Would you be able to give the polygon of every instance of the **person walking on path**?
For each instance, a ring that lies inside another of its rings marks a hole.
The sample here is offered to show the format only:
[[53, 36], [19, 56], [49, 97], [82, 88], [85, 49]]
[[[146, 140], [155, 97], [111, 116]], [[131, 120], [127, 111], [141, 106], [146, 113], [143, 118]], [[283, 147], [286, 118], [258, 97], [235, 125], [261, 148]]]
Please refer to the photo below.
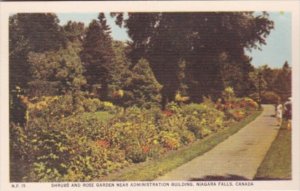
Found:
[[283, 108], [282, 104], [280, 103], [279, 103], [276, 108], [276, 115], [277, 121], [277, 125], [280, 126], [282, 122]]

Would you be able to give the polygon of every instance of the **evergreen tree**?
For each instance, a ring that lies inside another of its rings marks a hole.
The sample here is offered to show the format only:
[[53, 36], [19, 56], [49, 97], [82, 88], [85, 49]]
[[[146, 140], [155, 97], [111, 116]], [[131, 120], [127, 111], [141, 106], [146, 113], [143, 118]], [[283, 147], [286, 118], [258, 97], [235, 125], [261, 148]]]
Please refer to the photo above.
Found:
[[112, 77], [112, 79], [109, 85], [110, 87], [110, 91], [112, 91], [112, 92], [117, 90], [122, 89], [122, 84], [126, 77], [126, 73], [131, 72], [129, 71], [130, 69], [131, 63], [127, 57], [128, 47], [126, 43], [119, 41], [113, 41], [112, 44], [114, 56], [113, 65], [111, 65], [111, 70], [110, 70]]
[[274, 86], [273, 84], [274, 90], [282, 99], [282, 100], [286, 100], [290, 97], [291, 97], [292, 92], [291, 79], [292, 72], [291, 68], [288, 63], [287, 61], [286, 61], [283, 66], [281, 70], [280, 69], [275, 80], [274, 81]]
[[112, 46], [112, 40], [110, 36], [110, 29], [106, 22], [104, 14], [100, 13], [97, 20], [93, 20], [90, 24], [87, 30], [85, 38], [83, 44], [83, 49], [81, 53], [81, 58], [83, 62], [86, 69], [85, 75], [90, 89], [94, 87], [99, 87], [101, 88], [99, 96], [104, 99], [107, 99], [108, 91], [108, 85], [111, 80], [111, 69], [113, 64], [114, 58]]
[[122, 104], [126, 109], [126, 107], [136, 105], [134, 106], [149, 108], [154, 105], [159, 106], [161, 99], [160, 91], [162, 87], [157, 81], [151, 69], [148, 61], [142, 58], [138, 62], [133, 68], [131, 73], [127, 72], [127, 76], [125, 76], [123, 83], [124, 96], [122, 99]]

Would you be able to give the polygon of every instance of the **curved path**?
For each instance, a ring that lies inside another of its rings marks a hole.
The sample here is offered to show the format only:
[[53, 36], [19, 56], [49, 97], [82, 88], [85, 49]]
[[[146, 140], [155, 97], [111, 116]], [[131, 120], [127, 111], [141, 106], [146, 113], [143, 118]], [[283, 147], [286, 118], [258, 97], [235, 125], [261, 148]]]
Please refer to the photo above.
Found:
[[235, 134], [231, 136], [223, 142], [218, 145], [211, 150], [202, 155], [158, 178], [157, 180], [240, 180], [253, 179], [259, 166], [264, 158], [268, 150], [276, 136], [279, 128], [276, 124], [276, 119], [270, 115], [274, 115], [274, 106], [270, 105], [264, 105], [262, 114]]

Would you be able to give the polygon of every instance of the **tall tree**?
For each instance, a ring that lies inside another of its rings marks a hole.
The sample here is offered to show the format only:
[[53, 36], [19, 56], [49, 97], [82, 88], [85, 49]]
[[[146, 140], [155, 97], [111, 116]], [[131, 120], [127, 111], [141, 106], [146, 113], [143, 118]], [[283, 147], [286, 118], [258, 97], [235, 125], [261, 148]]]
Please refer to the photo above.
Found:
[[283, 66], [281, 70], [280, 69], [275, 80], [274, 81], [274, 86], [273, 84], [274, 90], [282, 99], [283, 100], [287, 100], [290, 96], [291, 98], [292, 90], [291, 81], [292, 75], [292, 71], [287, 61], [283, 64]]
[[129, 49], [127, 43], [120, 41], [114, 41], [112, 43], [114, 59], [113, 57], [113, 63], [115, 63], [111, 65], [111, 70], [110, 70], [112, 78], [112, 79], [109, 85], [110, 87], [109, 86], [110, 91], [115, 91], [119, 89], [122, 89], [122, 85], [124, 81], [124, 75], [126, 76], [128, 73], [130, 69], [131, 63], [127, 56]]
[[51, 13], [21, 13], [10, 16], [9, 21], [9, 61], [10, 65], [9, 69], [10, 75], [10, 88], [11, 90], [18, 86], [26, 89], [27, 82], [31, 79], [29, 68], [27, 61], [27, 56], [30, 51], [38, 52], [42, 52], [52, 50], [58, 50], [65, 43], [65, 39], [61, 28], [58, 23], [60, 23], [56, 15]]
[[63, 26], [63, 31], [66, 38], [71, 42], [82, 42], [85, 34], [85, 30], [84, 23], [78, 22], [68, 21], [68, 23], [67, 24]]
[[266, 90], [271, 91], [273, 91], [274, 81], [276, 78], [277, 74], [274, 69], [271, 69], [268, 65], [264, 65], [259, 68], [262, 75], [265, 80], [267, 85]]
[[[273, 22], [269, 20], [266, 13], [256, 16], [251, 12], [211, 12], [209, 13], [128, 13], [128, 19], [125, 19], [125, 25], [128, 29], [128, 33], [133, 41], [131, 57], [134, 63], [141, 57], [146, 57], [149, 61], [152, 69], [159, 82], [163, 85], [162, 94], [163, 98], [162, 107], [166, 104], [167, 100], [173, 100], [175, 93], [179, 88], [178, 69], [179, 60], [183, 59], [186, 60], [186, 78], [188, 79], [189, 93], [191, 97], [194, 101], [201, 100], [202, 96], [209, 95], [217, 97], [222, 91], [224, 87], [224, 83], [221, 70], [223, 62], [218, 59], [222, 53], [226, 53], [231, 64], [238, 63], [245, 57], [244, 49], [259, 48], [259, 44], [266, 44], [265, 39], [273, 27]], [[121, 25], [122, 13], [114, 13], [117, 19], [117, 23]]]
[[83, 62], [86, 69], [86, 73], [85, 74], [88, 84], [90, 88], [94, 86], [101, 86], [100, 97], [106, 99], [108, 92], [108, 85], [111, 78], [111, 74], [110, 70], [113, 64], [114, 58], [112, 46], [112, 40], [110, 34], [110, 29], [106, 21], [104, 13], [100, 13], [97, 20], [93, 20], [90, 24], [87, 30], [85, 38], [83, 44], [83, 50], [81, 53], [81, 58]]
[[[221, 74], [224, 84], [225, 87], [233, 87], [234, 90], [237, 97], [242, 97], [247, 96], [252, 93], [253, 93], [253, 89], [252, 91], [254, 85], [250, 75], [255, 70], [253, 66], [250, 64], [251, 60], [248, 56], [244, 56], [243, 58], [238, 61], [232, 60], [223, 60], [221, 66]], [[226, 54], [220, 57], [226, 57]]]

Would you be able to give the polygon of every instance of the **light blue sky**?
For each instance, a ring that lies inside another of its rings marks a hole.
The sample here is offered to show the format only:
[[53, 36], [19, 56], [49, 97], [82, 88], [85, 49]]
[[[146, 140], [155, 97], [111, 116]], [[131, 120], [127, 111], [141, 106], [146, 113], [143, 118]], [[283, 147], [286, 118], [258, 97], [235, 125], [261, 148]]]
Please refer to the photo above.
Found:
[[271, 32], [266, 41], [267, 44], [261, 47], [263, 50], [253, 50], [246, 53], [253, 58], [252, 63], [253, 65], [258, 66], [266, 64], [270, 66], [275, 68], [282, 67], [282, 66], [286, 60], [291, 66], [291, 54], [292, 50], [291, 35], [291, 14], [286, 12], [285, 13], [275, 12], [271, 12], [270, 15], [270, 19], [274, 21], [274, 28]]
[[[266, 64], [273, 68], [281, 67], [286, 60], [291, 66], [291, 14], [286, 12], [271, 12], [270, 15], [270, 19], [274, 21], [274, 28], [271, 32], [267, 39], [267, 44], [261, 47], [263, 50], [253, 50], [250, 52], [245, 53], [253, 58], [252, 63], [255, 66], [260, 66]], [[97, 19], [98, 13], [57, 13], [61, 25], [66, 24], [68, 20], [84, 22], [86, 27], [93, 19]], [[106, 17], [109, 24], [111, 26], [113, 39], [118, 40], [124, 41], [129, 40], [126, 29], [117, 27], [112, 19], [107, 13]]]
[[[90, 22], [94, 19], [97, 19], [99, 13], [56, 13], [60, 21], [61, 26], [62, 25], [66, 24], [69, 20], [80, 22], [82, 22], [86, 25], [84, 26], [88, 26]], [[119, 26], [115, 25], [114, 19], [109, 16], [109, 14], [106, 14], [106, 18], [111, 28], [112, 33], [111, 33], [114, 40], [126, 41], [129, 40], [126, 29], [118, 27]]]

